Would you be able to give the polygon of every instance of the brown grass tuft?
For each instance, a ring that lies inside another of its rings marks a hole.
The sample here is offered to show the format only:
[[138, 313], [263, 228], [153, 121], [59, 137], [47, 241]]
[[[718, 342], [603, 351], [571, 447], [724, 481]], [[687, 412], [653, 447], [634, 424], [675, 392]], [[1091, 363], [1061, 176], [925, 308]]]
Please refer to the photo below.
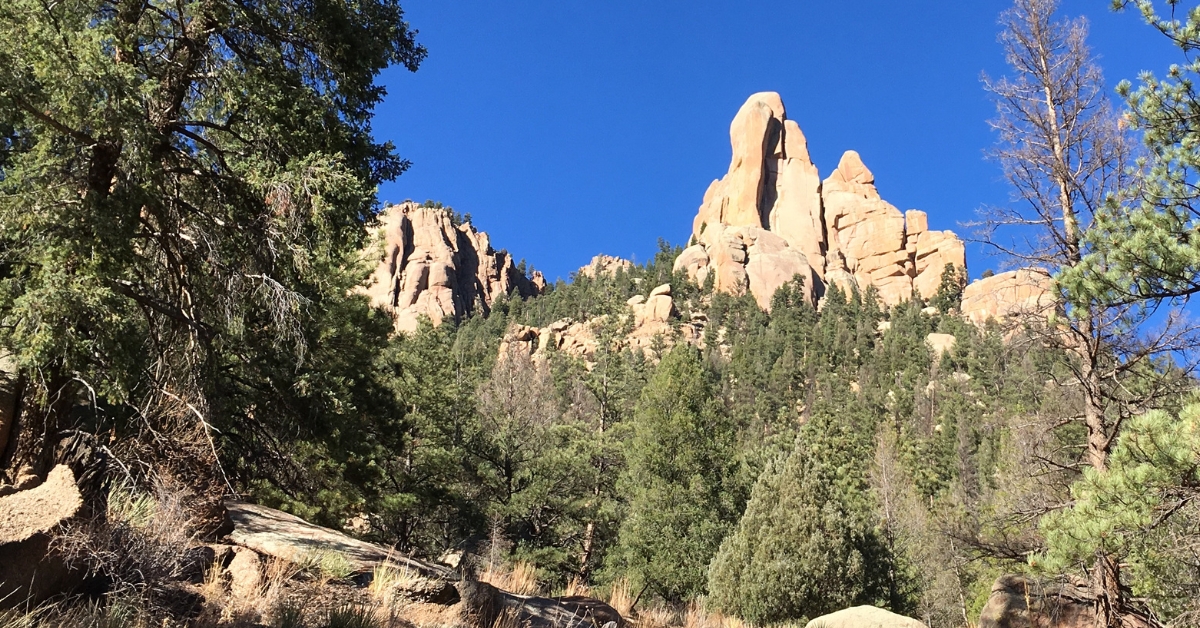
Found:
[[628, 578], [622, 577], [613, 581], [608, 598], [608, 604], [624, 617], [630, 617], [634, 601], [634, 594], [632, 590], [632, 584]]
[[538, 595], [541, 591], [537, 578], [536, 569], [532, 564], [522, 561], [518, 561], [509, 566], [495, 562], [489, 562], [486, 569], [479, 575], [478, 579], [505, 591], [521, 595]]

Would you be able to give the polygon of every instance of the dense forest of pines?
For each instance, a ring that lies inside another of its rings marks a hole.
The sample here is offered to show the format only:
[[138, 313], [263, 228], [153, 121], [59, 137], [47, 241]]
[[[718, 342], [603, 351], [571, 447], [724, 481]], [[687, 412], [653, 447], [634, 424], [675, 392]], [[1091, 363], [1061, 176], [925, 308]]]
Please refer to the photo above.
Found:
[[[1194, 401], [1197, 330], [1180, 312], [1200, 289], [1196, 60], [1118, 88], [1123, 104], [1110, 103], [1085, 42], [1086, 24], [1057, 20], [1052, 0], [1017, 0], [1001, 22], [1001, 41], [1015, 76], [985, 82], [997, 102], [998, 162], [1015, 191], [1014, 205], [983, 221], [984, 235], [1017, 265], [1040, 265], [1056, 280], [1051, 310], [977, 327], [957, 312], [964, 278], [948, 268], [936, 298], [882, 309], [873, 292], [828, 290], [817, 309], [795, 279], [775, 292], [769, 311], [671, 271], [679, 249], [666, 245], [646, 264], [557, 283], [542, 296], [501, 298], [482, 314], [403, 334], [361, 292], [375, 251], [368, 235], [381, 208], [376, 189], [409, 166], [371, 131], [371, 116], [384, 94], [375, 79], [389, 65], [416, 71], [426, 54], [395, 0], [0, 1], [0, 391], [14, 409], [0, 421], [0, 499], [37, 486], [59, 465], [70, 466], [82, 497], [81, 515], [56, 533], [55, 547], [108, 592], [80, 607], [112, 625], [184, 624], [165, 583], [183, 581], [186, 553], [216, 532], [223, 498], [250, 499], [431, 561], [457, 551], [531, 569], [547, 590], [628, 588], [635, 604], [698, 605], [754, 625], [792, 624], [852, 605], [871, 604], [919, 618], [932, 628], [968, 625], [977, 618], [997, 577], [1008, 572], [1092, 586], [1100, 627], [1133, 615], [1182, 626], [1200, 618], [1200, 408]], [[666, 283], [685, 321], [705, 321], [700, 347], [665, 335], [648, 352], [629, 349], [628, 299]], [[513, 325], [545, 326], [563, 319], [594, 322], [599, 344], [588, 362], [566, 353], [501, 351]], [[1123, 1], [1190, 56], [1200, 46], [1200, 10], [1160, 15], [1151, 0]], [[0, 613], [0, 620], [34, 624], [62, 609], [48, 611]], [[1012, 226], [1035, 231], [1010, 249], [995, 235]], [[926, 342], [932, 332], [955, 338], [944, 352]]]

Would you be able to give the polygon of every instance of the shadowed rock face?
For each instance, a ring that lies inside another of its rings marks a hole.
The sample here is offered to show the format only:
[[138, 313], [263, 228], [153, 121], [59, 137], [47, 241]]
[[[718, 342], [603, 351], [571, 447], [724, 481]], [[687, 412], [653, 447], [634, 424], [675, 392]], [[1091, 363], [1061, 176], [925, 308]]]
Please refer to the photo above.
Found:
[[487, 314], [497, 297], [515, 293], [524, 298], [540, 294], [546, 285], [541, 273], [535, 272], [530, 277], [519, 271], [510, 253], [492, 249], [488, 235], [475, 229], [470, 223], [456, 224], [450, 209], [424, 207], [411, 202], [387, 207], [380, 217], [379, 237], [382, 241], [381, 257], [367, 292], [374, 304], [392, 313], [399, 331], [414, 332], [421, 316], [426, 316], [437, 326], [447, 317], [459, 320], [471, 313]]
[[[1096, 600], [1087, 584], [1080, 582], [1051, 582], [1045, 583], [1019, 575], [1004, 575], [993, 584], [987, 603], [982, 610], [978, 624], [979, 628], [1091, 628], [1096, 625]], [[1158, 625], [1139, 609], [1130, 609], [1120, 620], [1120, 628], [1147, 628]]]
[[776, 288], [797, 275], [802, 276], [814, 303], [831, 283], [845, 290], [875, 286], [885, 304], [892, 305], [910, 298], [914, 291], [926, 299], [936, 294], [946, 264], [965, 269], [965, 246], [951, 231], [929, 231], [926, 213], [911, 209], [906, 215], [882, 199], [875, 186], [874, 176], [855, 151], [846, 151], [836, 169], [823, 182], [809, 156], [806, 140], [797, 123], [788, 119], [779, 95], [771, 91], [752, 95], [736, 115], [730, 129], [733, 157], [726, 176], [710, 185], [693, 224], [692, 244], [675, 264], [701, 285], [711, 277], [715, 289], [739, 295], [749, 290], [765, 310]]

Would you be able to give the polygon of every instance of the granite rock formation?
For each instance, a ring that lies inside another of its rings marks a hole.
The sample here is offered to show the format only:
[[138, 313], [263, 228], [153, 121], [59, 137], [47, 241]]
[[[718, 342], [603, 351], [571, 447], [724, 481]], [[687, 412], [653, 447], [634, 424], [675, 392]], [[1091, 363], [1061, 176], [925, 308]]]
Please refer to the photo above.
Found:
[[674, 266], [702, 285], [710, 281], [715, 289], [735, 294], [750, 292], [764, 309], [777, 288], [797, 275], [801, 277], [814, 304], [830, 283], [846, 290], [875, 286], [883, 303], [889, 306], [909, 299], [914, 292], [925, 298], [935, 296], [946, 264], [965, 269], [965, 249], [962, 242], [950, 231], [929, 231], [926, 213], [915, 210], [904, 213], [882, 199], [875, 186], [874, 176], [855, 151], [846, 151], [837, 167], [823, 182], [810, 158], [805, 137], [796, 122], [788, 119], [780, 96], [772, 91], [752, 95], [738, 112], [729, 128], [733, 157], [725, 177], [710, 184], [693, 224], [692, 240]]
[[604, 254], [600, 254], [593, 257], [590, 263], [580, 268], [577, 272], [577, 276], [585, 276], [593, 279], [601, 275], [615, 275], [618, 270], [623, 270], [628, 271], [633, 268], [633, 263], [629, 260]]
[[[1096, 610], [1098, 603], [1088, 583], [1077, 579], [1043, 582], [1022, 575], [1003, 575], [995, 582], [978, 621], [978, 628], [1090, 628], [1097, 625]], [[1121, 628], [1149, 628], [1158, 624], [1144, 610], [1135, 606], [1127, 610], [1118, 623]]]
[[702, 347], [702, 336], [706, 322], [702, 314], [694, 314], [685, 322], [676, 306], [669, 283], [652, 288], [648, 296], [636, 295], [627, 301], [628, 310], [619, 318], [613, 321], [608, 315], [582, 321], [562, 319], [542, 328], [520, 325], [510, 327], [501, 342], [500, 356], [519, 354], [529, 355], [536, 361], [544, 358], [549, 349], [583, 359], [590, 369], [596, 353], [601, 347], [601, 328], [606, 325], [624, 327], [627, 332], [623, 337], [623, 346], [636, 351], [642, 351], [648, 358], [657, 359], [655, 348], [661, 341], [663, 348], [672, 346], [678, 341]]
[[459, 222], [450, 209], [421, 206], [411, 201], [387, 207], [380, 217], [379, 237], [382, 242], [381, 258], [367, 291], [374, 305], [382, 307], [394, 316], [397, 331], [413, 332], [421, 316], [426, 316], [436, 325], [448, 317], [459, 320], [471, 313], [488, 314], [493, 302], [502, 295], [517, 294], [527, 298], [539, 294], [545, 289], [545, 280], [538, 271], [529, 276], [519, 271], [508, 251], [494, 251], [487, 233], [478, 231], [468, 222]]
[[52, 542], [52, 532], [78, 514], [83, 504], [83, 499], [77, 487], [74, 473], [65, 465], [58, 465], [50, 471], [44, 482], [34, 487], [0, 497], [0, 567], [0, 610], [36, 603], [48, 598], [68, 591], [82, 580], [83, 574], [70, 568], [65, 556]]
[[1044, 315], [1054, 308], [1056, 301], [1051, 277], [1044, 271], [1036, 269], [1022, 269], [997, 274], [974, 281], [965, 288], [962, 296], [961, 311], [966, 318], [976, 324], [983, 324], [992, 319], [1002, 323], [1020, 315]]

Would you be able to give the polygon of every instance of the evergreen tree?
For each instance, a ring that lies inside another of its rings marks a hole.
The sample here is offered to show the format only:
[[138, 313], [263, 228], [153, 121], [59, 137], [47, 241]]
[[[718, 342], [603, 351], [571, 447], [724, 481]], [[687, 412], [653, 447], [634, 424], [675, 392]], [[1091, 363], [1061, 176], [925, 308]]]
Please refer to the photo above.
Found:
[[[1179, 540], [1193, 537], [1186, 528], [1195, 524], [1196, 510], [1190, 503], [1200, 494], [1200, 406], [1188, 405], [1177, 417], [1158, 409], [1131, 419], [1113, 448], [1106, 472], [1088, 468], [1071, 489], [1073, 499], [1070, 506], [1042, 518], [1040, 527], [1046, 536], [1046, 552], [1030, 558], [1031, 565], [1042, 571], [1056, 573], [1089, 566], [1096, 556], [1110, 556], [1120, 563], [1135, 596], [1153, 601], [1158, 611], [1168, 617], [1198, 610], [1196, 578], [1200, 562]], [[1175, 517], [1189, 522], [1183, 528], [1172, 524]]]
[[1194, 235], [1200, 220], [1200, 198], [1195, 191], [1200, 174], [1200, 155], [1194, 140], [1200, 126], [1194, 112], [1200, 101], [1195, 89], [1196, 76], [1200, 75], [1200, 61], [1191, 54], [1200, 44], [1200, 14], [1192, 8], [1183, 16], [1176, 1], [1167, 0], [1164, 13], [1160, 12], [1159, 3], [1149, 0], [1114, 0], [1114, 8], [1134, 7], [1148, 25], [1164, 34], [1166, 42], [1179, 48], [1181, 59], [1162, 76], [1144, 71], [1137, 87], [1125, 80], [1117, 88], [1129, 108], [1123, 119], [1131, 129], [1140, 133], [1146, 149], [1138, 165], [1144, 176], [1113, 196], [1097, 214], [1096, 227], [1089, 234], [1090, 253], [1081, 267], [1063, 278], [1078, 293], [1099, 295], [1109, 303], [1162, 302], [1200, 292], [1200, 245]]
[[337, 493], [315, 485], [288, 459], [298, 448], [318, 451], [331, 468], [371, 474], [353, 433], [394, 408], [374, 406], [388, 397], [364, 367], [385, 344], [387, 322], [372, 319], [365, 298], [351, 294], [367, 273], [356, 263], [376, 208], [375, 187], [401, 173], [408, 164], [371, 136], [371, 110], [384, 96], [376, 75], [392, 63], [415, 70], [425, 54], [394, 0], [349, 3], [88, 1], [45, 3], [34, 0], [11, 0], [0, 4], [0, 126], [7, 130], [0, 173], [0, 345], [16, 360], [25, 396], [12, 466], [45, 472], [53, 442], [84, 405], [91, 430], [131, 440], [148, 461], [183, 461], [199, 473], [219, 447], [236, 481], [284, 484], [289, 494]]
[[864, 426], [850, 417], [863, 409], [851, 403], [835, 411], [829, 406], [804, 427], [792, 453], [760, 475], [736, 531], [723, 542], [709, 570], [710, 601], [719, 609], [757, 624], [799, 622], [855, 604], [895, 605], [902, 601], [889, 599], [889, 577], [892, 561], [874, 527], [874, 513], [867, 482], [870, 436], [864, 437]]
[[706, 582], [705, 567], [739, 514], [744, 500], [744, 489], [736, 484], [738, 476], [734, 426], [719, 403], [712, 373], [707, 370], [697, 351], [688, 345], [679, 345], [665, 355], [644, 389], [636, 407], [625, 455], [628, 466], [618, 486], [628, 503], [619, 535], [619, 544], [611, 562], [642, 584], [668, 600], [685, 600], [704, 593]]

